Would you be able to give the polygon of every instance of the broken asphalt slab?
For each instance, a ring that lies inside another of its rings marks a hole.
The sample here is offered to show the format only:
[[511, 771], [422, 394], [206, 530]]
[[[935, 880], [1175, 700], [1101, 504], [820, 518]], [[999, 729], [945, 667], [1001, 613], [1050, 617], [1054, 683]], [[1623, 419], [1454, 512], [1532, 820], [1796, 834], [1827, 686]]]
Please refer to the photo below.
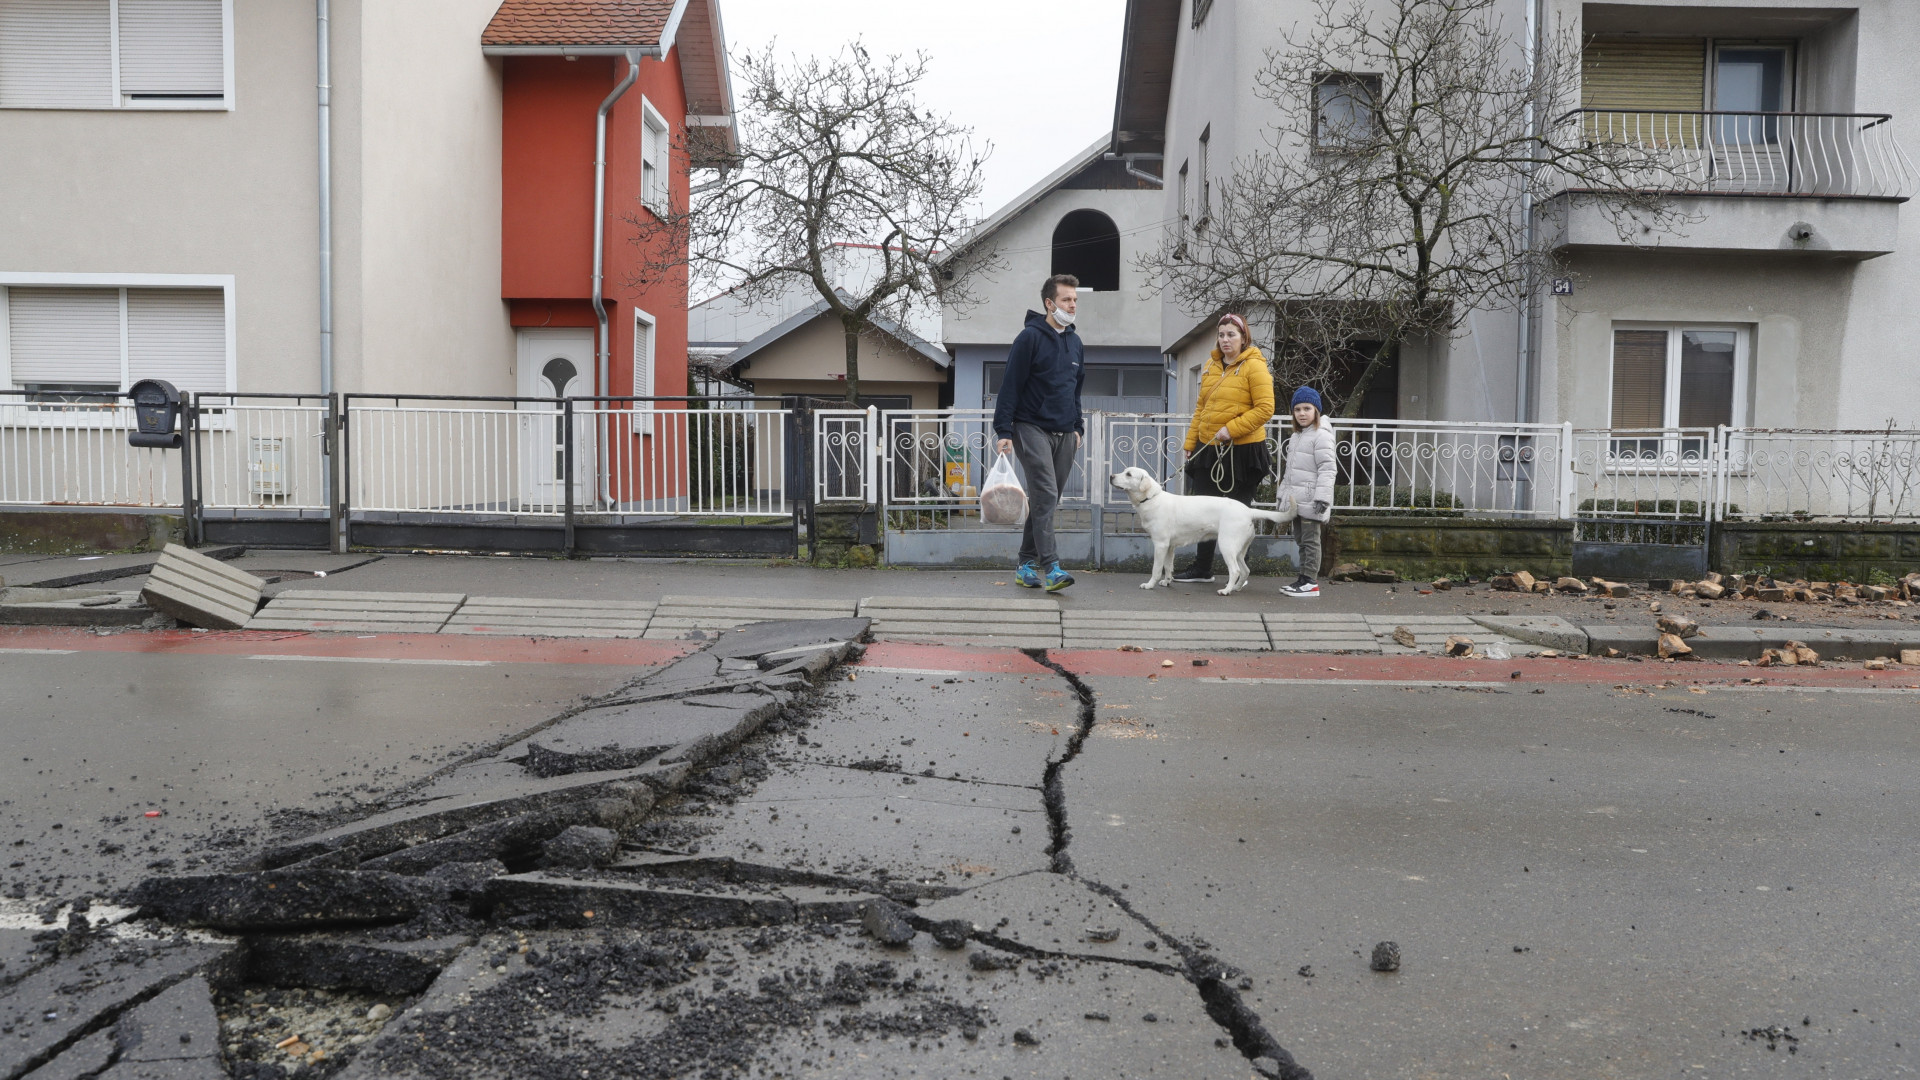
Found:
[[82, 951], [42, 967], [9, 986], [0, 996], [0, 1080], [16, 1080], [45, 1065], [92, 1033], [114, 1023], [126, 1011], [149, 1000], [230, 952], [230, 946], [209, 944], [142, 942], [107, 938], [90, 943]]
[[413, 917], [435, 892], [426, 881], [390, 873], [344, 869], [302, 869], [150, 877], [134, 889], [132, 899], [144, 914], [173, 924], [233, 931], [280, 930], [331, 925], [393, 923]]
[[449, 935], [416, 940], [388, 941], [366, 934], [262, 934], [249, 937], [246, 950], [246, 975], [254, 982], [281, 987], [354, 988], [382, 994], [413, 994], [425, 989], [473, 938], [467, 935]]

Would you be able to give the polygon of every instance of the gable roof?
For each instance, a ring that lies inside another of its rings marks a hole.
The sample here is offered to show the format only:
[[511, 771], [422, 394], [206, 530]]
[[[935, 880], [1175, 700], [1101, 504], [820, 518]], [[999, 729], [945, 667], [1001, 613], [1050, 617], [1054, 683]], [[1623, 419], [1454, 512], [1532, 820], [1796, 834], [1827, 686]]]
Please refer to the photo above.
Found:
[[684, 0], [504, 0], [483, 33], [482, 47], [593, 46], [642, 49], [659, 45], [676, 7], [684, 7]]
[[981, 222], [948, 252], [935, 260], [943, 263], [959, 257], [988, 239], [991, 235], [1029, 209], [1070, 177], [1102, 159], [1112, 143], [1111, 135], [1104, 135], [1089, 146]]
[[[827, 302], [822, 299], [790, 316], [726, 356], [723, 363], [730, 367], [743, 361], [827, 313], [829, 309]], [[870, 321], [873, 326], [941, 368], [950, 368], [952, 360], [948, 353], [889, 319], [874, 316]]]

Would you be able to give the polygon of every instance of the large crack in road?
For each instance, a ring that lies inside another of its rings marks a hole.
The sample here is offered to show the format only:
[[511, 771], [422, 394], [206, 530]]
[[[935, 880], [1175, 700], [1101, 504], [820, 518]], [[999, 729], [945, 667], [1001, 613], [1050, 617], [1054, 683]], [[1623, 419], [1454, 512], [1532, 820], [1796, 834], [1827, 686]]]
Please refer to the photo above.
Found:
[[[0, 1077], [105, 1076], [136, 1050], [159, 993], [188, 985], [195, 1069], [256, 1080], [331, 1075], [449, 1080], [480, 1075], [713, 1077], [837, 1068], [890, 1042], [876, 1076], [916, 1071], [897, 1055], [940, 1050], [957, 1072], [1030, 1073], [1051, 1053], [1077, 1073], [1213, 1075], [1229, 1046], [1266, 1077], [1311, 1080], [1241, 997], [1242, 973], [1158, 926], [1115, 888], [1081, 875], [1073, 863], [1066, 774], [1094, 735], [1098, 705], [1089, 684], [1041, 651], [1026, 654], [1069, 687], [1064, 695], [1041, 673], [997, 681], [933, 680], [927, 713], [885, 708], [884, 691], [818, 696], [843, 648], [805, 654], [810, 687], [770, 644], [746, 660], [692, 658], [596, 701], [570, 708], [369, 811], [360, 809], [216, 873], [151, 877], [111, 920], [36, 931], [31, 965], [0, 974], [0, 1032], [35, 1029], [34, 1046], [0, 1041]], [[35, 979], [60, 983], [82, 967], [122, 972], [137, 949], [156, 949], [180, 968], [166, 982], [51, 1008], [24, 998]], [[876, 931], [875, 913], [907, 923], [906, 939]], [[1084, 918], [1086, 947], [1053, 937]], [[662, 754], [657, 733], [678, 723], [678, 747]], [[1038, 787], [1031, 782], [1036, 746], [1049, 746]], [[211, 927], [227, 936], [180, 938], [180, 927]], [[930, 796], [922, 784], [955, 785], [966, 793]], [[638, 729], [622, 718], [638, 708], [651, 718]], [[1120, 941], [1122, 916], [1142, 933]], [[602, 745], [611, 731], [633, 748]], [[934, 775], [942, 753], [953, 772]]]
[[1228, 1033], [1234, 1047], [1265, 1073], [1283, 1080], [1312, 1080], [1311, 1072], [1299, 1064], [1267, 1029], [1262, 1019], [1231, 982], [1232, 970], [1206, 952], [1162, 929], [1137, 909], [1121, 891], [1077, 872], [1071, 856], [1072, 833], [1068, 815], [1065, 769], [1081, 755], [1097, 724], [1098, 704], [1096, 692], [1083, 678], [1051, 657], [1046, 649], [1024, 650], [1028, 656], [1066, 681], [1078, 699], [1079, 723], [1067, 741], [1064, 752], [1049, 760], [1044, 773], [1043, 790], [1050, 831], [1049, 853], [1052, 872], [1069, 877], [1102, 896], [1178, 954], [1183, 963], [1163, 967], [1192, 983], [1204, 1002], [1207, 1014]]

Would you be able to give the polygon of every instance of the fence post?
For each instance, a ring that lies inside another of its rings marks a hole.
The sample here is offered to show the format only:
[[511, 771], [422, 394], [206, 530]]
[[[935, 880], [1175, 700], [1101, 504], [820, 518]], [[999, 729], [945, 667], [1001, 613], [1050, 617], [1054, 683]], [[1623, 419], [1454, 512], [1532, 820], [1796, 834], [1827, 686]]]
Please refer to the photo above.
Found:
[[575, 526], [574, 522], [575, 504], [574, 491], [575, 453], [573, 397], [562, 398], [562, 419], [563, 425], [562, 446], [563, 468], [563, 553], [571, 558], [575, 545]]
[[198, 432], [196, 400], [198, 395], [183, 395], [181, 422], [183, 427], [181, 449], [183, 529], [188, 547], [197, 547], [202, 542], [203, 532], [199, 518], [196, 494], [196, 469], [195, 444]]
[[1573, 520], [1577, 506], [1575, 461], [1577, 456], [1577, 448], [1574, 440], [1573, 427], [1571, 421], [1564, 421], [1561, 425], [1561, 457], [1559, 493], [1559, 519], [1564, 520]]
[[1105, 473], [1102, 463], [1104, 459], [1106, 414], [1096, 410], [1090, 417], [1087, 424], [1087, 487], [1090, 515], [1090, 562], [1094, 569], [1104, 568], [1104, 502], [1106, 491], [1103, 481]]
[[350, 449], [350, 396], [329, 392], [327, 434], [332, 443], [328, 466], [331, 496], [329, 500], [329, 517], [330, 547], [335, 553], [345, 554], [350, 545], [351, 470]]
[[863, 420], [862, 436], [863, 455], [863, 502], [874, 507], [877, 514], [879, 503], [879, 464], [880, 460], [879, 445], [880, 435], [878, 406], [869, 405]]

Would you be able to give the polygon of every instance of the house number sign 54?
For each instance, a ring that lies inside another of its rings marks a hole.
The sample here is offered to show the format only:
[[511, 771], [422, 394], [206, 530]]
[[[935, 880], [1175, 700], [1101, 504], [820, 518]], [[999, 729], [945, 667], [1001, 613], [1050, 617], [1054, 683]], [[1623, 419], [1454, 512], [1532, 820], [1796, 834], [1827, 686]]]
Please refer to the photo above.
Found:
[[1553, 278], [1551, 285], [1552, 296], [1571, 296], [1574, 292], [1574, 286], [1572, 278]]

